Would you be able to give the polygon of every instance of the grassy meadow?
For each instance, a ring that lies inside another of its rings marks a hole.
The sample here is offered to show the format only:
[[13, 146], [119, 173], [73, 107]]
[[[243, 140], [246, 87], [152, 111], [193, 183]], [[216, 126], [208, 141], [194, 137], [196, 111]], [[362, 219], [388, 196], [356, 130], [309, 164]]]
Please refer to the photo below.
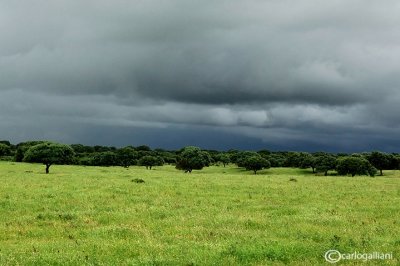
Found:
[[[188, 174], [175, 170], [173, 166], [165, 166], [147, 170], [143, 167], [132, 167], [128, 169], [115, 167], [52, 166], [48, 175], [44, 174], [44, 166], [39, 164], [0, 162], [0, 265], [322, 265], [326, 264], [323, 254], [330, 249], [336, 249], [342, 252], [393, 252], [394, 260], [380, 261], [342, 261], [337, 264], [400, 265], [400, 171], [385, 171], [383, 177], [363, 177], [317, 176], [307, 169], [275, 168], [261, 171], [256, 175], [235, 167], [214, 166]], [[132, 182], [136, 178], [142, 178], [146, 183]]]

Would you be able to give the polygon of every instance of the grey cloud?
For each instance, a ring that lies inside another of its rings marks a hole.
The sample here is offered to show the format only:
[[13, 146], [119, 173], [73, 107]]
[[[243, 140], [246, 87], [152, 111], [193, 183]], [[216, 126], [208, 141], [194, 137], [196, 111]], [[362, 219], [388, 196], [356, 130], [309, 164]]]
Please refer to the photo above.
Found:
[[[6, 17], [9, 25], [15, 24], [12, 30], [5, 30], [9, 35], [5, 46], [0, 68], [7, 78], [2, 81], [2, 88], [19, 88], [45, 90], [55, 93], [97, 94], [134, 95], [138, 93], [147, 97], [186, 102], [218, 104], [222, 103], [299, 102], [341, 105], [367, 101], [376, 96], [376, 82], [380, 85], [388, 72], [376, 73], [377, 60], [386, 60], [380, 38], [371, 38], [377, 31], [365, 27], [364, 23], [382, 25], [377, 36], [393, 42], [392, 33], [399, 19], [385, 13], [387, 9], [375, 9], [378, 5], [372, 5], [360, 11], [357, 7], [358, 1], [353, 1], [343, 12], [344, 2], [338, 1], [324, 6], [316, 5], [315, 1], [301, 1], [296, 4], [272, 1], [249, 1], [245, 3], [220, 1], [202, 2], [167, 1], [161, 4], [154, 1], [142, 2], [115, 1], [112, 6], [105, 1], [87, 2], [79, 5], [60, 1], [47, 5], [32, 5], [26, 7], [16, 4], [9, 4]], [[385, 81], [383, 90], [390, 90], [390, 83], [395, 84], [399, 81], [396, 75]], [[27, 46], [10, 54], [10, 47], [16, 49], [25, 42]], [[397, 60], [392, 62], [392, 71], [400, 65]], [[363, 57], [363, 67], [359, 66], [359, 57]]]
[[[400, 54], [398, 32], [400, 5], [395, 1], [380, 2], [359, 0], [322, 2], [313, 0], [291, 1], [185, 1], [181, 0], [157, 1], [88, 1], [80, 2], [43, 0], [30, 3], [7, 1], [0, 2], [0, 74], [0, 119], [3, 132], [16, 132], [10, 129], [24, 123], [27, 132], [33, 127], [32, 121], [50, 129], [49, 121], [64, 129], [60, 134], [70, 139], [68, 125], [86, 125], [82, 131], [91, 134], [88, 127], [143, 128], [172, 132], [172, 128], [181, 127], [192, 135], [194, 128], [236, 134], [272, 145], [268, 138], [284, 145], [285, 139], [322, 147], [335, 136], [343, 136], [343, 143], [362, 142], [361, 147], [378, 132], [382, 132], [382, 143], [392, 143], [392, 136], [399, 130], [400, 122], [396, 113], [398, 100], [400, 96], [399, 84]], [[7, 133], [7, 138], [15, 133]]]

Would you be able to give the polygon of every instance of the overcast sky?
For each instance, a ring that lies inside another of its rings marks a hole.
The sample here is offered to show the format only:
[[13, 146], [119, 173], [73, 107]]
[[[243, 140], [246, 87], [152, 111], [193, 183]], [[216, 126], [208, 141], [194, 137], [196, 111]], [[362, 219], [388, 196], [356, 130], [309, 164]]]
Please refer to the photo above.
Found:
[[47, 139], [61, 142], [121, 146], [146, 144], [152, 147], [177, 148], [187, 145], [195, 145], [212, 149], [238, 148], [242, 149], [364, 151], [376, 149], [395, 152], [400, 150], [400, 1], [346, 0], [338, 1], [296, 0], [224, 0], [157, 0], [86, 0], [81, 1], [51, 0], [22, 1], [0, 0], [0, 139], [8, 139], [14, 143], [36, 139]]

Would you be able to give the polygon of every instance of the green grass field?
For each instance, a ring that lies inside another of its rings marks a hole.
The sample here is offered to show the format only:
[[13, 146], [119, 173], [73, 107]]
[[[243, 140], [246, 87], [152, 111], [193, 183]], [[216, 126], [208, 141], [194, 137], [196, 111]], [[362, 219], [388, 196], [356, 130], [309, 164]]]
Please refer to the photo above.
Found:
[[[44, 174], [44, 165], [4, 162], [0, 162], [0, 265], [287, 265], [325, 265], [324, 253], [331, 248], [344, 252], [376, 252], [393, 253], [393, 260], [361, 262], [357, 261], [343, 261], [337, 264], [400, 265], [400, 171], [385, 171], [383, 177], [364, 177], [317, 176], [306, 170], [279, 168], [260, 171], [258, 176], [234, 167], [211, 167], [188, 174], [176, 170], [171, 166], [159, 167], [151, 171], [137, 166], [126, 169], [119, 167], [52, 166], [49, 175]], [[131, 182], [136, 178], [142, 178], [146, 183]], [[295, 178], [297, 182], [288, 180]]]

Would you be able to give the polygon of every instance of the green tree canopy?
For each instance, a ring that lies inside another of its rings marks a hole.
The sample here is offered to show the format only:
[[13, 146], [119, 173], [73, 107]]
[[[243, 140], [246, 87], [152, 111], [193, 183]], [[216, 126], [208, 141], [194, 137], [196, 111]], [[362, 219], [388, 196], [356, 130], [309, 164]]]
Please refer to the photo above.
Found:
[[217, 161], [222, 163], [224, 167], [231, 162], [229, 155], [225, 154], [226, 153], [221, 153], [221, 155], [220, 153], [218, 157], [217, 155]]
[[327, 155], [316, 156], [315, 159], [315, 168], [317, 172], [323, 172], [325, 176], [326, 176], [329, 170], [334, 170], [336, 166], [336, 157], [332, 156], [333, 155], [325, 154]]
[[183, 170], [190, 173], [194, 170], [200, 170], [204, 168], [202, 167], [207, 167], [211, 164], [211, 159], [210, 155], [206, 152], [201, 150], [200, 148], [192, 146], [188, 146], [188, 147], [183, 148], [177, 159], [176, 169]]
[[10, 155], [11, 151], [11, 150], [10, 146], [6, 145], [7, 144], [0, 143], [0, 156], [5, 156]]
[[95, 151], [94, 147], [84, 145], [80, 144], [73, 144], [71, 145], [70, 145], [73, 149], [75, 153], [94, 153]]
[[145, 145], [142, 145], [135, 147], [135, 150], [140, 151], [151, 151], [151, 148], [149, 146]]
[[92, 165], [97, 166], [113, 166], [118, 165], [117, 162], [117, 156], [114, 152], [108, 151], [106, 152], [101, 152], [94, 155], [92, 159]]
[[16, 145], [17, 149], [15, 155], [15, 161], [18, 162], [22, 162], [26, 151], [31, 147], [40, 144], [48, 142], [46, 141], [28, 141], [26, 142], [22, 142]]
[[253, 151], [242, 151], [237, 154], [235, 163], [236, 163], [238, 167], [245, 167], [245, 162], [247, 158], [252, 157], [260, 157], [262, 156], [258, 153]]
[[11, 141], [5, 140], [0, 140], [0, 144], [4, 144], [8, 146], [12, 146], [13, 145], [9, 142]]
[[317, 162], [316, 157], [313, 156], [313, 155], [305, 153], [300, 163], [300, 167], [303, 168], [312, 168], [312, 172], [315, 173], [315, 169], [317, 165], [316, 164]]
[[310, 154], [305, 152], [288, 152], [286, 155], [285, 167], [302, 167], [303, 160], [304, 160], [311, 155]]
[[118, 150], [117, 151], [116, 155], [118, 164], [122, 166], [127, 168], [131, 165], [137, 164], [136, 163], [137, 158], [138, 160], [138, 152], [136, 151], [131, 147], [125, 147]]
[[376, 169], [377, 169], [380, 171], [380, 175], [383, 175], [383, 170], [392, 168], [391, 167], [392, 157], [393, 156], [386, 153], [375, 151], [366, 156], [368, 160]]
[[139, 159], [139, 165], [147, 167], [145, 168], [151, 170], [153, 166], [161, 166], [164, 164], [164, 160], [160, 157], [156, 156], [152, 156], [148, 155], [143, 157]]
[[257, 171], [267, 168], [270, 168], [270, 164], [268, 160], [265, 159], [259, 155], [255, 155], [253, 156], [247, 157], [242, 161], [243, 165], [246, 169], [247, 170], [252, 170], [256, 175]]
[[347, 175], [349, 174], [353, 176], [358, 175], [368, 175], [373, 176], [375, 175], [377, 171], [369, 162], [369, 161], [364, 158], [360, 157], [352, 156], [345, 156], [347, 157], [342, 157], [338, 159], [337, 160], [337, 164], [336, 168], [339, 175]]
[[285, 165], [286, 159], [284, 155], [280, 153], [271, 153], [271, 154], [265, 157], [264, 158], [268, 160], [270, 163], [272, 168], [273, 167], [283, 167]]
[[54, 164], [67, 164], [72, 162], [74, 157], [74, 152], [72, 148], [68, 145], [50, 142], [46, 142], [41, 144], [35, 145], [31, 147], [26, 151], [24, 156], [23, 161], [28, 162], [42, 163], [46, 165], [46, 174], [48, 174], [50, 166]]

